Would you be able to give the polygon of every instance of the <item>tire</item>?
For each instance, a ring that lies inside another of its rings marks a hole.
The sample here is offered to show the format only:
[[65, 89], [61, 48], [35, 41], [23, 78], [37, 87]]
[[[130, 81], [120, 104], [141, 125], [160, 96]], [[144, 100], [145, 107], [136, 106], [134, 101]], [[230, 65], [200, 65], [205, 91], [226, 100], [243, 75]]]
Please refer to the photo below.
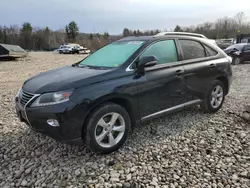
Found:
[[[214, 113], [218, 111], [222, 106], [225, 98], [225, 88], [224, 84], [220, 81], [218, 80], [214, 80], [216, 81], [213, 81], [211, 88], [203, 101], [200, 105], [201, 109], [206, 113]], [[221, 97], [218, 97], [219, 96]]]
[[[92, 112], [87, 120], [86, 128], [85, 128], [83, 136], [84, 136], [86, 145], [92, 152], [99, 154], [105, 154], [112, 153], [123, 145], [127, 138], [130, 130], [131, 124], [130, 117], [127, 111], [121, 106], [114, 103], [105, 103], [96, 109]], [[111, 121], [113, 117], [117, 121]], [[113, 130], [116, 129], [116, 131]]]
[[237, 65], [241, 63], [243, 61], [238, 57], [234, 57], [232, 63], [232, 65]]

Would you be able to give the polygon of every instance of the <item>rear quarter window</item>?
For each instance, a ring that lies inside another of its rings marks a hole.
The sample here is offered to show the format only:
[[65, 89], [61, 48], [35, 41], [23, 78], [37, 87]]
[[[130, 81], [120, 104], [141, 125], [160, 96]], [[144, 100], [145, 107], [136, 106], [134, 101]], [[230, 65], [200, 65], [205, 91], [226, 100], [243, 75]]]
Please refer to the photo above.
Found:
[[207, 53], [207, 56], [215, 56], [219, 53], [210, 47], [206, 45], [204, 45], [205, 49]]
[[184, 60], [187, 60], [201, 58], [207, 57], [206, 56], [205, 48], [202, 45], [202, 44], [196, 41], [190, 40], [179, 40], [180, 46], [181, 46], [184, 58]]

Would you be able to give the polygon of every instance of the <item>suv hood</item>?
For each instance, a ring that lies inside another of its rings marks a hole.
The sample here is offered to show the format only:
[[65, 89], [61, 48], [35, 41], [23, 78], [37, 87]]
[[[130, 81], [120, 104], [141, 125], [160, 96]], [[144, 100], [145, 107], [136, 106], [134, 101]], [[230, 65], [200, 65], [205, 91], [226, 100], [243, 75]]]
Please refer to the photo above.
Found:
[[[106, 70], [98, 69], [84, 68], [68, 66], [63, 67], [47, 71], [39, 74], [25, 81], [23, 86], [23, 90], [30, 93], [36, 94], [40, 94], [49, 92], [60, 91], [69, 89], [76, 88], [98, 81], [98, 79], [92, 79], [89, 77], [95, 77], [98, 75], [103, 74], [107, 72], [109, 72], [113, 69], [104, 69]], [[90, 78], [87, 82], [83, 80], [87, 79], [85, 78]]]

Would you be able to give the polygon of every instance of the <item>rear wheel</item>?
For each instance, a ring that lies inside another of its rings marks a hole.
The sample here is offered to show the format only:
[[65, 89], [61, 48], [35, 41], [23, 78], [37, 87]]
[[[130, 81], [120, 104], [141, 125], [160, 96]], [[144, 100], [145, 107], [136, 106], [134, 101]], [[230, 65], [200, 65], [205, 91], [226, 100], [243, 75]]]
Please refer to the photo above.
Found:
[[233, 65], [237, 65], [241, 63], [243, 61], [238, 57], [234, 57], [232, 63]]
[[87, 147], [93, 152], [102, 154], [106, 153], [110, 153], [116, 150], [121, 147], [126, 140], [131, 126], [130, 119], [129, 115], [125, 109], [119, 105], [112, 103], [107, 103], [102, 105], [93, 112], [88, 119], [85, 131], [85, 135], [86, 143]]
[[224, 101], [225, 95], [225, 87], [221, 81], [217, 80], [215, 80], [212, 85], [212, 86], [203, 102], [202, 102], [200, 106], [203, 111], [207, 113], [213, 113], [218, 111], [222, 106]]

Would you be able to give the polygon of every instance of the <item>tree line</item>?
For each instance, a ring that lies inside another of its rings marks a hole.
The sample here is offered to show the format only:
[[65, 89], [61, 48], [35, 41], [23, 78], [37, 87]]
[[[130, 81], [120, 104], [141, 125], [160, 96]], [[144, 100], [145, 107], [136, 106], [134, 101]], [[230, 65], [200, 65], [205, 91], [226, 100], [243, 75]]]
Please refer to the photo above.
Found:
[[61, 44], [70, 43], [77, 43], [92, 50], [93, 51], [109, 43], [110, 36], [107, 32], [102, 34], [96, 33], [79, 33], [79, 28], [76, 22], [72, 21], [62, 29], [54, 31], [48, 27], [42, 28], [32, 26], [29, 22], [24, 22], [20, 28], [18, 25], [12, 25], [8, 27], [0, 25], [0, 43], [19, 45], [26, 50], [41, 50], [50, 51], [58, 48]]
[[[234, 37], [239, 34], [250, 34], [250, 23], [246, 16], [244, 12], [239, 12], [233, 17], [223, 17], [218, 19], [214, 22], [205, 22], [201, 24], [189, 26], [184, 26], [176, 25], [176, 26], [173, 30], [169, 30], [169, 31], [182, 32], [186, 32], [199, 33], [204, 35], [208, 38], [214, 39], [229, 38]], [[128, 36], [149, 35], [154, 35], [162, 31], [159, 30], [151, 30], [145, 31], [135, 30], [131, 30], [127, 28], [124, 28], [123, 33], [124, 37]], [[168, 30], [163, 30], [166, 31]]]
[[[0, 43], [13, 44], [18, 45], [22, 47], [27, 50], [53, 50], [58, 48], [61, 44], [70, 42], [77, 43], [94, 51], [107, 44], [122, 37], [133, 36], [154, 35], [162, 31], [158, 29], [142, 31], [138, 30], [133, 30], [126, 28], [123, 29], [123, 33], [119, 36], [111, 36], [106, 32], [102, 34], [98, 33], [80, 33], [79, 28], [76, 22], [72, 21], [62, 29], [58, 30], [52, 30], [48, 27], [42, 28], [36, 27], [27, 22], [23, 23], [21, 27], [17, 25], [12, 25], [8, 27], [0, 25]], [[183, 26], [177, 25], [172, 31], [187, 32], [191, 32], [203, 34], [209, 38], [213, 39], [228, 38], [234, 37], [238, 34], [250, 34], [250, 23], [246, 16], [244, 12], [240, 12], [233, 17], [223, 17], [218, 19], [214, 22], [207, 22], [200, 24], [192, 26]]]

